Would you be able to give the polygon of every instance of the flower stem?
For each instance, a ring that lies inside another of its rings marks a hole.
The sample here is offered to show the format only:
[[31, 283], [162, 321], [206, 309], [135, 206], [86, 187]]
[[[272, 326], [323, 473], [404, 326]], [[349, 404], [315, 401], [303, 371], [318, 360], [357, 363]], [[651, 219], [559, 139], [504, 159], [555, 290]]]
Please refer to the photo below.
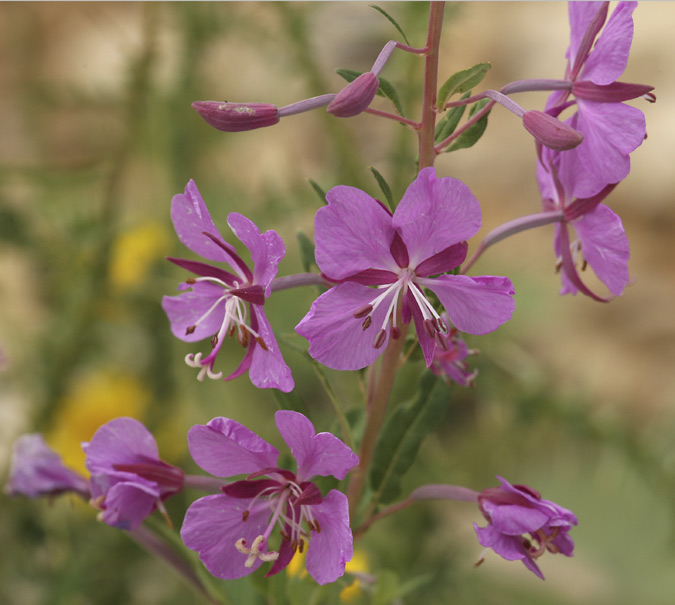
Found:
[[316, 285], [329, 287], [335, 285], [325, 280], [321, 275], [312, 273], [300, 273], [276, 278], [271, 283], [271, 291], [276, 292], [282, 290], [298, 287]]
[[221, 493], [221, 487], [226, 485], [231, 482], [219, 478], [203, 476], [201, 475], [184, 475], [184, 486], [187, 488], [191, 488], [213, 493]]

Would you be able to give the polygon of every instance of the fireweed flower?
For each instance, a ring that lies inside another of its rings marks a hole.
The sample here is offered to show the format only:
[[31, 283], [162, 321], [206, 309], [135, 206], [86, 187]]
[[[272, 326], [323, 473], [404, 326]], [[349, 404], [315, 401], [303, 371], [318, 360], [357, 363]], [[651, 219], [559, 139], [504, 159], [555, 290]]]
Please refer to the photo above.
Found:
[[565, 77], [570, 83], [570, 89], [553, 92], [546, 103], [546, 112], [556, 117], [575, 102], [568, 100], [571, 91], [576, 100], [576, 112], [566, 123], [583, 134], [584, 140], [580, 145], [563, 156], [560, 163], [560, 177], [577, 174], [571, 195], [581, 198], [588, 198], [598, 193], [608, 184], [617, 183], [626, 177], [630, 170], [630, 153], [643, 142], [646, 132], [645, 118], [641, 111], [622, 102], [642, 96], [654, 101], [653, 95], [648, 94], [654, 87], [616, 82], [626, 68], [633, 34], [632, 14], [638, 2], [619, 2], [603, 29], [608, 11], [608, 2], [569, 2], [569, 16], [571, 35], [567, 56], [568, 62]]
[[577, 518], [572, 512], [550, 501], [542, 499], [539, 493], [530, 487], [522, 485], [513, 485], [501, 477], [497, 477], [501, 483], [500, 487], [486, 489], [478, 495], [478, 503], [480, 511], [488, 522], [487, 526], [482, 528], [474, 524], [478, 539], [482, 546], [492, 549], [503, 558], [509, 560], [521, 560], [526, 567], [542, 579], [545, 579], [535, 560], [547, 551], [556, 554], [561, 553], [567, 556], [573, 556], [574, 541], [567, 535], [572, 526], [577, 524]]
[[[278, 467], [279, 451], [241, 424], [226, 418], [215, 418], [206, 425], [196, 425], [188, 432], [188, 443], [191, 455], [201, 468], [217, 477], [230, 477], [244, 473], [248, 474], [247, 478], [221, 487], [223, 493], [204, 497], [193, 503], [186, 513], [181, 533], [185, 545], [198, 553], [203, 563], [214, 576], [224, 579], [235, 579], [251, 573], [264, 562], [273, 562], [267, 575], [276, 574], [288, 565], [297, 550], [308, 544], [306, 563], [307, 571], [320, 585], [333, 582], [344, 573], [346, 562], [352, 558], [352, 534], [349, 524], [348, 500], [343, 493], [332, 489], [324, 498], [311, 478], [318, 475], [344, 479], [348, 471], [358, 464], [358, 457], [338, 438], [327, 432], [316, 434], [312, 423], [302, 414], [291, 411], [278, 411], [275, 415], [276, 426], [297, 462], [296, 473]], [[276, 552], [269, 549], [270, 535], [278, 524], [282, 539]]]
[[[466, 360], [467, 357], [477, 352], [469, 349], [463, 339], [460, 338], [457, 329], [451, 329], [446, 339], [447, 348], [436, 347], [432, 363], [429, 368], [432, 372], [447, 381], [456, 383], [464, 387], [473, 386], [473, 382], [478, 373], [478, 370], [471, 371]], [[448, 321], [447, 316], [444, 312], [440, 317], [447, 325]]]
[[[555, 223], [554, 249], [561, 274], [562, 284], [561, 294], [580, 292], [599, 301], [608, 301], [589, 289], [582, 281], [577, 270], [578, 264], [584, 269], [587, 263], [615, 297], [621, 295], [629, 280], [628, 260], [630, 254], [628, 241], [620, 217], [602, 202], [616, 185], [608, 185], [596, 195], [576, 200], [573, 196], [575, 178], [581, 176], [560, 171], [563, 153], [543, 149], [537, 164], [537, 176], [542, 198], [542, 206], [545, 211], [562, 210], [564, 218], [562, 222]], [[570, 226], [576, 233], [576, 239], [570, 240]]]
[[283, 241], [275, 231], [260, 232], [254, 223], [239, 213], [229, 213], [228, 220], [229, 227], [252, 254], [253, 270], [248, 267], [230, 244], [225, 242], [212, 220], [205, 204], [194, 182], [190, 181], [186, 186], [185, 193], [176, 195], [172, 200], [171, 215], [176, 232], [181, 242], [192, 251], [207, 259], [226, 263], [232, 272], [202, 262], [170, 258], [171, 262], [196, 274], [180, 287], [184, 292], [176, 296], [164, 296], [162, 306], [170, 321], [173, 334], [178, 338], [187, 342], [195, 342], [211, 336], [212, 350], [208, 356], [202, 359], [202, 353], [190, 354], [185, 358], [188, 365], [199, 369], [198, 380], [222, 378], [222, 372], [214, 372], [213, 368], [218, 354], [227, 336], [234, 337], [246, 351], [242, 364], [224, 380], [233, 379], [248, 371], [252, 383], [258, 388], [277, 388], [284, 392], [292, 391], [294, 384], [290, 369], [284, 361], [263, 309], [265, 298], [270, 295], [271, 283], [277, 273], [277, 265], [286, 253]]
[[60, 456], [48, 446], [40, 434], [28, 434], [20, 437], [15, 441], [11, 462], [9, 480], [4, 490], [11, 496], [19, 495], [34, 498], [44, 496], [54, 496], [69, 492], [74, 492], [86, 499], [89, 499], [89, 488], [86, 478], [65, 466], [62, 461]]
[[359, 189], [343, 186], [332, 188], [327, 195], [328, 205], [318, 210], [315, 221], [316, 261], [325, 278], [338, 284], [319, 297], [296, 328], [297, 332], [309, 340], [309, 354], [328, 367], [340, 370], [355, 370], [368, 366], [377, 359], [390, 338], [399, 338], [399, 304], [403, 324], [413, 319], [427, 366], [432, 364], [436, 347], [448, 349], [449, 326], [426, 296], [423, 287], [429, 289], [437, 296], [449, 319], [458, 330], [474, 334], [484, 334], [494, 330], [510, 318], [514, 309], [513, 288], [509, 279], [504, 277], [473, 277], [445, 274], [464, 262], [467, 250], [466, 240], [479, 231], [481, 220], [480, 205], [466, 185], [454, 178], [436, 178], [434, 168], [424, 168], [408, 188], [393, 215], [380, 203]]
[[163, 501], [182, 490], [184, 478], [183, 471], [160, 460], [156, 443], [151, 433], [137, 420], [124, 417], [115, 419], [98, 428], [90, 442], [81, 444], [86, 454], [86, 466], [91, 475], [90, 484], [92, 506], [100, 510], [99, 519], [107, 524], [121, 529], [132, 530], [139, 526], [146, 517], [157, 508], [165, 514]]

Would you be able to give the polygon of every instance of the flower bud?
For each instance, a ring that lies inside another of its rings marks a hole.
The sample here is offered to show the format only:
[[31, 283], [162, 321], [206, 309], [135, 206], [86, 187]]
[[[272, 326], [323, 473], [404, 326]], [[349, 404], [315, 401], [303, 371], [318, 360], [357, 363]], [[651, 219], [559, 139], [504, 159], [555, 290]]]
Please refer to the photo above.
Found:
[[579, 81], [572, 84], [572, 93], [578, 98], [598, 102], [610, 102], [614, 103], [629, 100], [648, 95], [648, 100], [655, 101], [655, 95], [649, 94], [654, 88], [652, 86], [619, 82], [614, 82], [608, 85], [598, 85], [590, 81]]
[[583, 135], [566, 124], [550, 115], [540, 111], [534, 110], [524, 112], [522, 119], [524, 128], [540, 143], [549, 148], [557, 151], [561, 151], [573, 149], [581, 143], [583, 139]]
[[326, 110], [337, 117], [353, 117], [363, 112], [371, 103], [379, 87], [379, 79], [371, 72], [365, 72], [359, 76], [341, 90], [327, 107]]
[[256, 129], [273, 125], [280, 121], [279, 112], [275, 105], [264, 103], [235, 103], [208, 101], [200, 101], [192, 103], [193, 109], [211, 126], [219, 130], [227, 132], [238, 132]]

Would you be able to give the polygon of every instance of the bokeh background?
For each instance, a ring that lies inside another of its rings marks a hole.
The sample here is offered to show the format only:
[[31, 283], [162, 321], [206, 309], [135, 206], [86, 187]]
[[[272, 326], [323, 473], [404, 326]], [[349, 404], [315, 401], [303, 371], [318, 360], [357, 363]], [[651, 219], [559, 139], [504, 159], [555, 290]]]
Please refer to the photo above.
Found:
[[[73, 468], [84, 469], [80, 446], [100, 424], [120, 414], [137, 417], [154, 430], [164, 459], [193, 470], [184, 442], [188, 427], [218, 415], [231, 416], [279, 445], [271, 416], [277, 405], [271, 392], [258, 392], [244, 377], [231, 383], [198, 383], [181, 359], [196, 348], [173, 339], [159, 303], [185, 275], [163, 257], [184, 255], [169, 221], [170, 198], [194, 178], [225, 236], [227, 213], [240, 210], [264, 229], [276, 228], [288, 245], [280, 274], [302, 271], [296, 236], [300, 229], [311, 237], [313, 216], [320, 202], [307, 179], [325, 188], [346, 183], [380, 195], [368, 166], [385, 175], [398, 199], [414, 176], [416, 138], [405, 127], [367, 115], [341, 121], [320, 110], [287, 118], [273, 128], [231, 135], [210, 129], [190, 107], [192, 100], [267, 101], [280, 106], [342, 87], [334, 68], [368, 70], [384, 43], [398, 35], [390, 23], [364, 2], [250, 3], [83, 3], [0, 3], [0, 475], [5, 482], [12, 441], [20, 434], [39, 430]], [[630, 268], [635, 280], [622, 297], [605, 306], [581, 297], [559, 297], [549, 227], [519, 235], [486, 252], [473, 274], [509, 275], [516, 286], [517, 309], [513, 319], [495, 334], [468, 340], [482, 354], [471, 361], [481, 370], [474, 390], [455, 389], [444, 423], [429, 437], [405, 482], [409, 490], [423, 483], [456, 483], [480, 490], [496, 484], [495, 474], [532, 486], [579, 515], [574, 559], [546, 555], [541, 561], [546, 582], [490, 553], [479, 570], [472, 567], [481, 552], [471, 525], [481, 517], [474, 507], [459, 503], [423, 503], [375, 526], [357, 546], [361, 569], [408, 587], [405, 603], [670, 604], [675, 590], [675, 400], [674, 125], [675, 3], [646, 2], [637, 7], [631, 60], [622, 80], [655, 85], [658, 103], [634, 102], [647, 115], [648, 139], [632, 156], [632, 174], [612, 195], [608, 203], [621, 215], [632, 246]], [[199, 600], [169, 569], [149, 558], [122, 533], [96, 522], [94, 511], [74, 500], [29, 501], [0, 496], [0, 602], [10, 604], [187, 603]], [[494, 88], [527, 77], [556, 78], [563, 75], [568, 38], [567, 7], [562, 2], [530, 3], [461, 2], [447, 4], [440, 79], [483, 60], [493, 63], [484, 85]], [[474, 148], [438, 157], [437, 171], [466, 181], [483, 205], [483, 236], [504, 221], [539, 210], [532, 141], [512, 115], [497, 106], [485, 135]], [[297, 396], [321, 430], [331, 428], [330, 405], [314, 373], [290, 345], [283, 349], [295, 375]], [[309, 290], [277, 293], [267, 311], [277, 332], [291, 345], [299, 344], [292, 331], [317, 292]], [[397, 87], [410, 116], [416, 113], [422, 81], [422, 60], [396, 52], [382, 74]], [[233, 603], [284, 603], [284, 588], [255, 579], [220, 584]], [[383, 3], [416, 46], [425, 45], [426, 3]], [[359, 406], [359, 387], [354, 375], [327, 374], [347, 406]], [[397, 401], [411, 395], [420, 365], [397, 382]], [[168, 502], [176, 525], [194, 492]], [[517, 100], [528, 109], [542, 108], [546, 93], [520, 95]], [[241, 353], [227, 346], [223, 368], [234, 367]], [[380, 603], [392, 601], [382, 587]], [[373, 600], [363, 591], [355, 602]]]

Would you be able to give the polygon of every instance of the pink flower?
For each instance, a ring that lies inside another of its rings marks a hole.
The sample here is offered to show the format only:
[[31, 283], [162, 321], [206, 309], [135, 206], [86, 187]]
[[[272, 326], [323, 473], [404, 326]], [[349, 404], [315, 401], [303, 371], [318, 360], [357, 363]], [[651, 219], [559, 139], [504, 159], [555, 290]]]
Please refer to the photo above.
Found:
[[478, 495], [478, 504], [482, 514], [488, 522], [488, 526], [481, 528], [473, 524], [479, 541], [485, 548], [491, 548], [506, 560], [521, 560], [526, 567], [542, 579], [545, 579], [535, 560], [547, 551], [556, 554], [573, 555], [574, 543], [568, 534], [571, 527], [577, 525], [577, 518], [572, 512], [550, 501], [542, 499], [539, 493], [530, 487], [522, 485], [513, 485], [501, 477], [497, 477], [501, 483], [500, 487], [486, 489]]
[[[477, 352], [469, 349], [464, 341], [459, 336], [457, 330], [451, 329], [446, 340], [447, 348], [443, 348], [437, 347], [435, 351], [433, 361], [429, 368], [434, 374], [441, 377], [447, 382], [454, 382], [464, 387], [473, 386], [473, 382], [478, 373], [478, 370], [471, 371], [466, 360], [468, 356]], [[443, 321], [448, 322], [445, 312], [442, 316]]]
[[220, 349], [228, 336], [234, 337], [246, 351], [240, 366], [224, 380], [232, 380], [247, 371], [252, 383], [259, 388], [276, 388], [285, 392], [292, 391], [294, 384], [290, 369], [284, 361], [264, 311], [263, 305], [271, 290], [271, 283], [277, 273], [277, 267], [286, 252], [283, 242], [275, 230], [262, 233], [252, 221], [238, 213], [229, 213], [228, 225], [251, 253], [253, 264], [252, 271], [229, 243], [225, 242], [212, 220], [207, 208], [194, 182], [190, 181], [186, 186], [185, 193], [176, 195], [172, 201], [171, 216], [178, 238], [189, 249], [207, 259], [226, 263], [231, 271], [200, 262], [173, 258], [168, 260], [198, 275], [181, 285], [182, 295], [163, 297], [162, 306], [170, 321], [173, 334], [178, 338], [187, 342], [194, 342], [211, 337], [212, 349], [209, 355], [202, 359], [202, 353], [191, 354], [186, 357], [187, 364], [200, 370], [198, 378], [220, 379], [223, 372], [215, 372], [213, 368]]
[[[241, 424], [226, 418], [215, 418], [206, 425], [196, 425], [189, 430], [188, 441], [191, 455], [200, 467], [219, 478], [247, 474], [247, 478], [222, 487], [223, 493], [204, 497], [193, 503], [187, 511], [181, 532], [185, 545], [198, 553], [203, 563], [214, 576], [224, 579], [235, 579], [252, 573], [264, 562], [273, 562], [267, 575], [277, 574], [289, 564], [297, 549], [302, 550], [308, 542], [306, 565], [309, 573], [320, 585], [332, 582], [344, 574], [346, 562], [352, 558], [352, 534], [349, 524], [349, 510], [346, 496], [334, 488], [324, 497], [311, 479], [318, 475], [344, 479], [348, 471], [358, 464], [358, 457], [341, 440], [329, 433], [316, 433], [312, 423], [302, 414], [291, 411], [278, 411], [275, 415], [276, 424], [297, 463], [295, 472], [278, 467], [279, 452], [271, 445]], [[269, 551], [270, 536], [278, 524], [282, 539], [276, 551]]]
[[514, 310], [513, 287], [508, 277], [475, 277], [447, 274], [464, 262], [467, 250], [466, 240], [479, 230], [481, 219], [479, 203], [465, 184], [453, 178], [436, 178], [434, 168], [424, 168], [409, 187], [393, 215], [380, 203], [359, 189], [343, 186], [332, 188], [327, 195], [328, 205], [318, 210], [315, 221], [316, 261], [326, 279], [338, 284], [319, 297], [296, 328], [297, 332], [309, 340], [309, 352], [316, 360], [333, 369], [354, 370], [368, 366], [376, 360], [389, 340], [400, 336], [398, 313], [400, 304], [402, 323], [414, 322], [427, 366], [432, 364], [436, 347], [447, 350], [449, 327], [424, 293], [424, 288], [432, 291], [445, 309], [448, 318], [458, 330], [474, 334], [484, 334], [494, 330], [510, 318]]

